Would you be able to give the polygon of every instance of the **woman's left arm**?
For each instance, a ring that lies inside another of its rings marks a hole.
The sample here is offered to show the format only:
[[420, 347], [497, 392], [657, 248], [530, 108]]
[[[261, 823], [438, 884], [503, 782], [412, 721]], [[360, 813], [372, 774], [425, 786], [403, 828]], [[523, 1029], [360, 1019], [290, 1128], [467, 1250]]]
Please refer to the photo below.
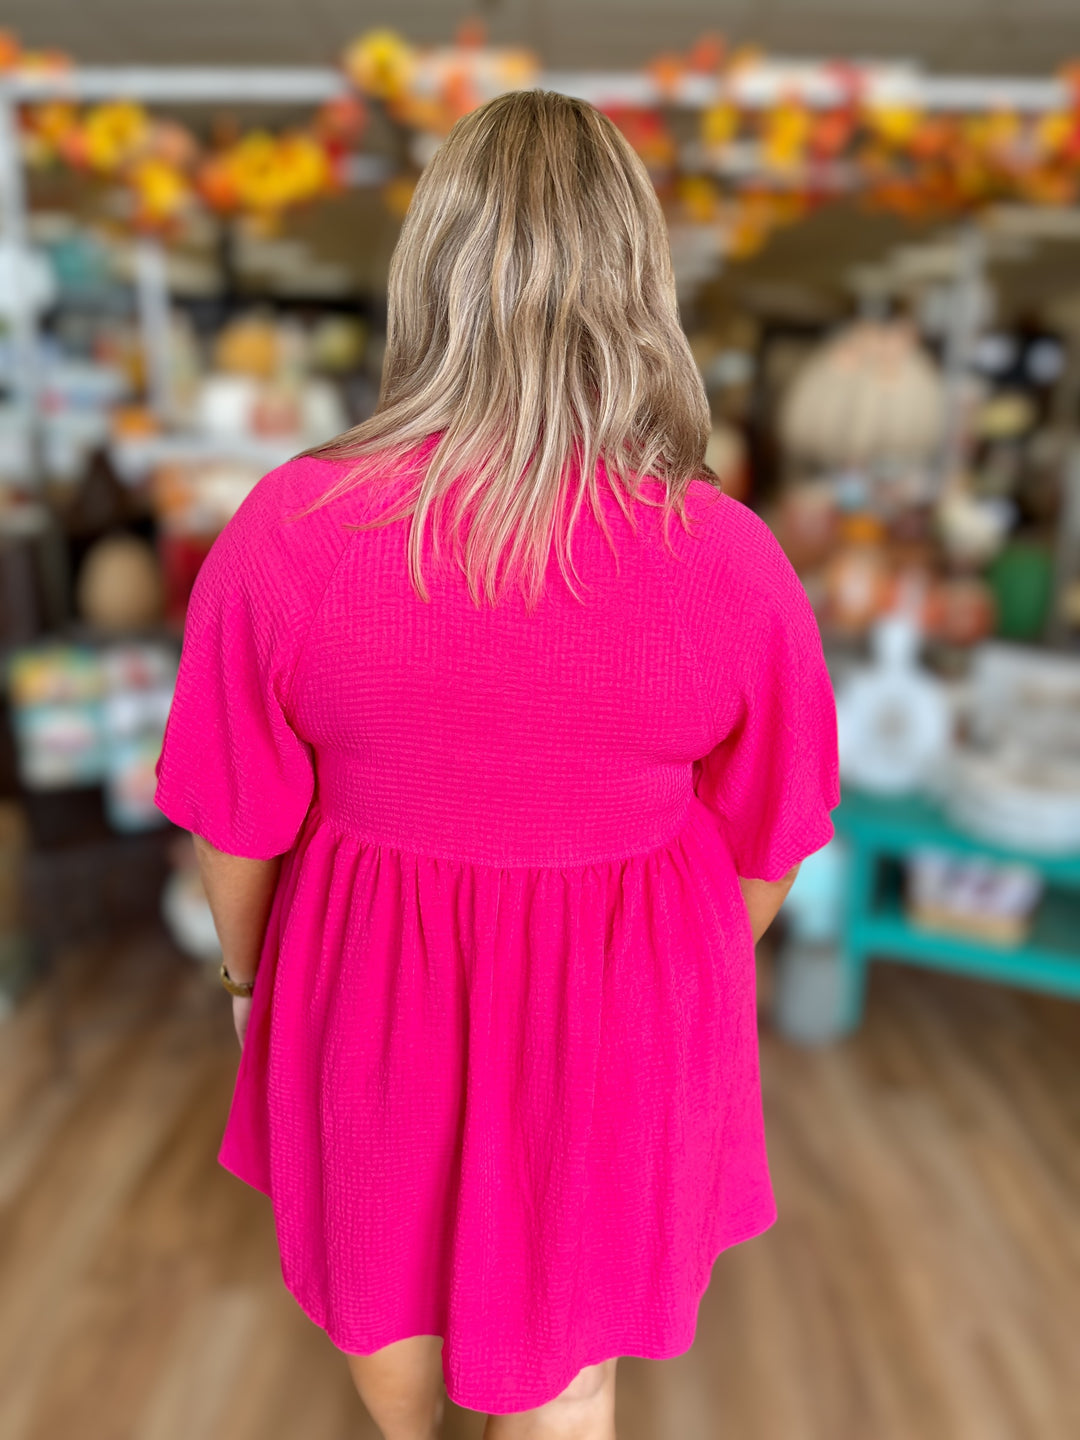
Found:
[[[192, 834], [200, 873], [229, 975], [239, 982], [254, 981], [281, 865], [282, 855], [267, 859], [254, 859], [221, 852], [198, 834]], [[242, 1047], [252, 1002], [251, 998], [233, 997], [234, 1024]]]

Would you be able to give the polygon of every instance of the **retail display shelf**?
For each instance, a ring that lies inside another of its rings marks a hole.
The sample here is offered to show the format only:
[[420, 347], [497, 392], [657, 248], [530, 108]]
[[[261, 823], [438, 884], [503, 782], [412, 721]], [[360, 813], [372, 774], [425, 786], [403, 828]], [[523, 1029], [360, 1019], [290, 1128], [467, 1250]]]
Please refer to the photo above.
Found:
[[249, 463], [269, 471], [293, 457], [301, 446], [297, 441], [285, 442], [246, 437], [235, 438], [206, 436], [194, 434], [173, 434], [148, 437], [144, 439], [114, 441], [110, 448], [110, 459], [125, 482], [134, 483], [160, 464], [215, 461]]
[[[862, 1017], [868, 968], [872, 960], [892, 960], [1080, 999], [1080, 854], [1042, 854], [1009, 849], [982, 841], [952, 825], [938, 802], [925, 795], [890, 798], [870, 795], [848, 786], [834, 816], [837, 835], [850, 849], [840, 953], [844, 977], [845, 1028], [854, 1030]], [[1024, 942], [1007, 945], [914, 924], [906, 913], [903, 892], [903, 862], [914, 850], [932, 846], [1006, 862], [1022, 862], [1040, 871], [1046, 886]]]

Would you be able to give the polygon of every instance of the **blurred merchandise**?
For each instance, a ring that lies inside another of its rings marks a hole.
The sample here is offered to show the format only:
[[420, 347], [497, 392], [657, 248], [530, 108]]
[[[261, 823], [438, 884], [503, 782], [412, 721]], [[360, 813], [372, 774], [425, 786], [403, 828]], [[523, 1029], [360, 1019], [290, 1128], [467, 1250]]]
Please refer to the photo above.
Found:
[[252, 459], [216, 457], [212, 453], [206, 458], [177, 459], [159, 465], [151, 480], [152, 500], [158, 523], [157, 551], [161, 567], [166, 620], [174, 626], [182, 625], [190, 593], [201, 564], [216, 537], [264, 473], [261, 464]]
[[892, 597], [892, 574], [886, 543], [886, 531], [882, 521], [867, 512], [844, 515], [839, 522], [838, 543], [825, 565], [825, 622], [834, 630], [849, 635], [862, 633], [888, 606]]
[[959, 574], [937, 579], [930, 584], [923, 610], [923, 618], [926, 631], [935, 638], [956, 646], [971, 647], [993, 633], [997, 618], [997, 608], [994, 591], [980, 576]]
[[[776, 511], [774, 526], [778, 537], [794, 567], [800, 573], [824, 566], [836, 546], [845, 523], [836, 504], [832, 487], [819, 481], [801, 481], [789, 485], [782, 491]], [[850, 582], [841, 574], [834, 578], [833, 585], [839, 593], [833, 607], [843, 616], [848, 585], [858, 586], [858, 582]], [[856, 602], [850, 607], [858, 614], [865, 614], [865, 606]], [[877, 594], [877, 581], [871, 581], [871, 589]], [[875, 523], [875, 539], [880, 534]]]
[[14, 241], [5, 237], [0, 243], [0, 317], [9, 318], [25, 307], [37, 313], [45, 311], [55, 302], [57, 294], [57, 276], [46, 252], [29, 247], [17, 247]]
[[[38, 384], [36, 429], [40, 439], [44, 466], [53, 481], [72, 483], [79, 477], [89, 455], [107, 440], [110, 430], [110, 414], [114, 406], [124, 402], [131, 393], [131, 379], [118, 368], [90, 356], [71, 354], [52, 336], [43, 337], [38, 344]], [[31, 429], [29, 414], [14, 400], [0, 404], [0, 475], [29, 485], [33, 480], [29, 438]], [[9, 388], [12, 368], [18, 364], [13, 350], [0, 333], [0, 387]]]
[[173, 535], [214, 536], [227, 522], [261, 477], [258, 465], [248, 461], [209, 458], [204, 460], [195, 459], [162, 465], [153, 478], [153, 496], [155, 509], [162, 532]]
[[186, 535], [165, 531], [158, 541], [165, 598], [165, 620], [175, 629], [182, 629], [191, 592], [199, 570], [213, 542], [213, 534]]
[[104, 785], [105, 818], [117, 832], [162, 827], [165, 818], [151, 802], [155, 783], [153, 768], [159, 754], [176, 675], [176, 647], [163, 642], [128, 643], [100, 648], [55, 642], [13, 652], [8, 665], [8, 685], [20, 781], [31, 792]]
[[935, 512], [938, 530], [948, 557], [958, 566], [977, 567], [985, 564], [993, 558], [1001, 548], [1015, 517], [1015, 509], [1008, 501], [995, 497], [985, 498], [974, 495], [969, 481], [954, 479], [939, 499]]
[[1041, 639], [1051, 613], [1054, 594], [1054, 573], [1053, 556], [1047, 544], [1035, 540], [1013, 539], [1006, 544], [987, 568], [986, 578], [994, 597], [996, 616], [995, 634], [1003, 639], [1034, 642]]
[[200, 387], [194, 419], [197, 430], [208, 437], [233, 438], [253, 433], [254, 414], [260, 391], [259, 381], [254, 376], [220, 373], [207, 378]]
[[970, 678], [964, 742], [956, 748], [945, 793], [946, 808], [954, 821], [972, 835], [1022, 851], [1053, 855], [1080, 851], [1080, 658], [990, 641], [976, 650]]
[[1013, 438], [1028, 433], [1033, 427], [1037, 418], [1037, 411], [1034, 399], [1023, 391], [1004, 390], [986, 399], [976, 414], [974, 425], [975, 436], [983, 439], [1000, 440]]
[[363, 322], [355, 317], [343, 315], [326, 315], [313, 327], [310, 344], [311, 362], [316, 369], [327, 374], [346, 375], [359, 368], [363, 360], [368, 331]]
[[15, 652], [9, 657], [7, 677], [21, 782], [29, 789], [52, 789], [98, 784], [105, 774], [105, 739], [103, 717], [105, 678], [98, 653], [88, 646], [54, 643]]
[[154, 768], [159, 757], [176, 680], [177, 657], [172, 647], [159, 644], [142, 643], [109, 646], [101, 653], [106, 685], [103, 719], [105, 735], [105, 811], [110, 824], [118, 831], [129, 832], [161, 828], [167, 824], [166, 818], [153, 802], [156, 780]]
[[928, 846], [910, 852], [905, 866], [907, 913], [912, 923], [928, 930], [944, 930], [970, 935], [993, 944], [1018, 945], [1028, 938], [1034, 913], [1043, 891], [1043, 881], [1038, 871], [1021, 864], [1001, 864], [984, 856], [960, 855]]
[[919, 667], [918, 656], [922, 636], [920, 627], [912, 614], [899, 611], [878, 620], [872, 631], [873, 664], [848, 677], [836, 696], [841, 775], [870, 792], [891, 795], [940, 784], [952, 743], [953, 721], [951, 705], [942, 684]]
[[323, 329], [320, 350], [295, 324], [287, 324], [262, 311], [254, 311], [229, 323], [218, 336], [215, 347], [215, 369], [202, 380], [196, 391], [192, 421], [195, 431], [206, 437], [233, 441], [244, 438], [289, 440], [295, 450], [329, 439], [347, 428], [348, 418], [337, 385], [310, 372], [317, 357], [341, 363], [343, 343], [339, 332], [336, 356], [333, 351], [334, 332]]

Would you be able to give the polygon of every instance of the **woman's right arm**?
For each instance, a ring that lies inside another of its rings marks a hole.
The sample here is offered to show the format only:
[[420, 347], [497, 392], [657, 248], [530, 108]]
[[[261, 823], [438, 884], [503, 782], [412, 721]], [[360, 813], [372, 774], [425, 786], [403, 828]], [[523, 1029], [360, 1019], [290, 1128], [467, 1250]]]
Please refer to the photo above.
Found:
[[778, 912], [800, 868], [800, 862], [777, 881], [765, 881], [761, 879], [738, 877], [750, 921], [755, 946], [770, 925]]

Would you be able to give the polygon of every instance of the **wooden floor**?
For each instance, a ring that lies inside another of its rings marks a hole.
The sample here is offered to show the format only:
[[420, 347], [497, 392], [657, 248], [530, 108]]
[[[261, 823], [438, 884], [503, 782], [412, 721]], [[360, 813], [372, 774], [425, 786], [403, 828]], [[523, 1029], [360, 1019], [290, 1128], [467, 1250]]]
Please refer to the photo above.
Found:
[[[772, 1232], [719, 1258], [690, 1353], [662, 1363], [626, 1358], [619, 1363], [619, 1440], [1077, 1440], [1079, 1426], [1080, 1352], [1080, 1007], [883, 965], [873, 971], [867, 1024], [856, 1038], [826, 1051], [798, 1051], [765, 1030], [763, 1052], [770, 1151], [782, 1218]], [[181, 959], [154, 933], [68, 957], [75, 988], [73, 1066], [66, 1080], [50, 1074], [43, 986], [0, 1031], [0, 1440], [360, 1440], [376, 1435], [329, 1340], [305, 1318], [282, 1286], [269, 1204], [215, 1162], [239, 1053], [217, 977]], [[449, 1407], [445, 1440], [478, 1440], [483, 1419]]]

